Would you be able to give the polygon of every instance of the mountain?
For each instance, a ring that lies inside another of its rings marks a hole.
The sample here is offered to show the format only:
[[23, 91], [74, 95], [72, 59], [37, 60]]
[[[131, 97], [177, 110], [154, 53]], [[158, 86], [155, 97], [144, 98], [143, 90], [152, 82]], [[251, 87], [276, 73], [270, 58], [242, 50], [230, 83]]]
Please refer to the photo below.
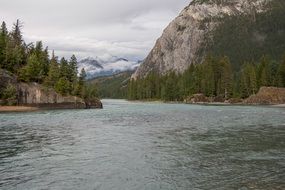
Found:
[[152, 71], [157, 72], [163, 75], [171, 71], [175, 71], [181, 73], [187, 69], [192, 64], [201, 63], [207, 55], [222, 56], [227, 56], [230, 60], [234, 69], [237, 70], [246, 62], [257, 62], [264, 54], [275, 60], [279, 60], [285, 51], [285, 0], [193, 0], [169, 25], [164, 31], [162, 35], [157, 41], [154, 47], [132, 77], [134, 79], [146, 77]]
[[111, 76], [103, 76], [92, 79], [88, 81], [89, 83], [94, 84], [95, 84], [98, 90], [98, 93], [101, 98], [126, 98], [127, 96], [127, 90], [128, 90], [127, 86], [132, 74], [135, 72], [133, 71], [125, 71], [113, 75]]
[[130, 61], [124, 58], [120, 58], [115, 56], [110, 56], [112, 57], [102, 59], [98, 57], [94, 58], [90, 57], [83, 59], [82, 60], [78, 62], [78, 67], [79, 71], [83, 68], [84, 68], [86, 72], [89, 79], [94, 78], [101, 76], [108, 76], [125, 71], [132, 70], [134, 70], [139, 66], [140, 62], [138, 62]]

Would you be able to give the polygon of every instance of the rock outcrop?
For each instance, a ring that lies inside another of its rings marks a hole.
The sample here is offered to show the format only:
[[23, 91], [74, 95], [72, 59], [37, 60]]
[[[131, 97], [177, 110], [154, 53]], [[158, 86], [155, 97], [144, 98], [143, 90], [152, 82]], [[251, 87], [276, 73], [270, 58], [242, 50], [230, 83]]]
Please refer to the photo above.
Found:
[[189, 97], [184, 100], [184, 103], [192, 104], [201, 103], [208, 103], [210, 102], [210, 98], [205, 96], [204, 94], [194, 94], [193, 96]]
[[3, 90], [7, 85], [8, 84], [16, 84], [17, 82], [16, 77], [12, 74], [5, 70], [1, 69], [0, 70], [0, 91], [4, 91]]
[[[100, 108], [104, 108], [100, 100], [95, 98], [91, 100], [86, 101], [81, 98], [74, 96], [64, 96], [56, 92], [51, 88], [45, 87], [37, 83], [27, 83], [17, 82], [17, 78], [13, 75], [4, 70], [0, 70], [0, 88], [1, 92], [9, 85], [13, 85], [16, 90], [16, 100], [15, 104], [22, 106], [27, 106], [43, 108], [60, 109], [83, 109]], [[7, 103], [7, 100], [2, 101], [5, 102]]]
[[261, 87], [259, 91], [256, 95], [253, 95], [248, 98], [244, 100], [237, 98], [232, 98], [228, 100], [222, 99], [224, 98], [211, 97], [207, 97], [203, 94], [196, 94], [185, 99], [184, 102], [186, 103], [193, 104], [197, 104], [204, 103], [202, 104], [213, 103], [223, 103], [228, 104], [249, 105], [272, 105], [285, 104], [285, 88], [269, 87]]
[[267, 87], [261, 87], [259, 91], [256, 95], [253, 95], [248, 98], [243, 102], [246, 104], [256, 104], [261, 105], [259, 104], [268, 105], [281, 104], [285, 104], [285, 88]]
[[82, 109], [86, 108], [85, 102], [83, 99], [73, 96], [63, 96], [57, 93], [52, 89], [50, 88], [46, 88], [36, 83], [19, 83], [18, 86], [18, 104], [24, 106], [28, 106], [26, 105], [38, 107], [55, 108], [72, 109], [70, 108], [78, 109]]
[[209, 52], [204, 51], [203, 46], [206, 46], [212, 31], [221, 23], [224, 16], [239, 15], [247, 14], [253, 17], [257, 14], [267, 10], [265, 4], [273, 0], [229, 0], [225, 1], [209, 0], [193, 0], [180, 14], [174, 21], [173, 20], [164, 31], [162, 35], [157, 41], [150, 53], [141, 65], [133, 75], [132, 79], [142, 78], [152, 71], [157, 72], [163, 75], [172, 70], [179, 72], [183, 72], [193, 63], [200, 63]]

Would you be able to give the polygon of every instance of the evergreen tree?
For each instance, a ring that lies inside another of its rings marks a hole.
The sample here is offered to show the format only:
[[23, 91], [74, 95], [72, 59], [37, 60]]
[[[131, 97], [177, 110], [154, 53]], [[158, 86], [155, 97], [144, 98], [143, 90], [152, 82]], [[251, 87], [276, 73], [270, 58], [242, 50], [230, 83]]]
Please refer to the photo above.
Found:
[[76, 89], [76, 95], [81, 96], [79, 97], [84, 97], [86, 92], [86, 79], [87, 75], [84, 68], [82, 68], [80, 74], [78, 82]]
[[78, 75], [77, 59], [75, 56], [76, 55], [72, 55], [71, 59], [70, 57], [69, 66], [69, 76], [72, 87], [72, 91], [76, 91], [76, 87], [78, 80], [77, 81], [78, 77], [77, 75]]
[[63, 57], [62, 59], [61, 57], [60, 64], [60, 77], [62, 77], [68, 79], [70, 77], [69, 74], [69, 68], [68, 61]]
[[55, 88], [56, 92], [57, 92], [63, 95], [69, 95], [71, 90], [70, 87], [70, 83], [65, 77], [61, 77], [57, 82], [55, 85]]
[[261, 59], [261, 61], [259, 65], [258, 66], [257, 71], [258, 87], [266, 86], [270, 86], [271, 84], [271, 78], [270, 74], [271, 76], [270, 69], [270, 62], [268, 58], [269, 57], [263, 56]]
[[57, 56], [56, 58], [53, 51], [52, 58], [50, 61], [48, 74], [46, 78], [45, 77], [45, 82], [44, 82], [46, 86], [54, 87], [59, 79], [60, 75], [59, 70], [60, 72], [59, 67], [59, 65], [57, 60]]
[[278, 70], [277, 76], [278, 84], [279, 87], [285, 87], [285, 56], [284, 54], [283, 59], [280, 64]]
[[9, 35], [9, 37], [6, 44], [5, 58], [4, 63], [4, 68], [14, 73], [18, 73], [17, 72], [22, 66], [26, 64], [25, 48], [23, 44], [22, 34], [21, 30], [23, 26], [20, 22], [18, 19], [16, 23], [14, 23], [12, 32]]
[[4, 68], [5, 67], [4, 60], [5, 62], [5, 57], [6, 45], [8, 36], [8, 32], [6, 27], [6, 23], [4, 22], [3, 21], [1, 26], [0, 33], [0, 68]]
[[22, 37], [22, 33], [21, 28], [22, 30], [23, 24], [19, 21], [21, 20], [17, 20], [16, 23], [13, 24], [13, 28], [11, 34], [12, 39], [15, 46], [21, 46], [23, 41]]
[[222, 93], [227, 100], [232, 95], [233, 91], [233, 77], [232, 68], [228, 58], [227, 57], [223, 57], [220, 61], [220, 62], [222, 66], [221, 83], [221, 89], [223, 93]]
[[255, 68], [252, 63], [251, 64], [248, 63], [243, 66], [241, 76], [241, 97], [244, 98], [248, 97], [251, 95], [256, 93], [258, 89], [257, 88], [257, 82]]
[[20, 75], [20, 79], [24, 81], [31, 82], [38, 82], [42, 80], [42, 73], [40, 65], [40, 63], [36, 54], [33, 54], [29, 56], [28, 61], [26, 66], [21, 69]]

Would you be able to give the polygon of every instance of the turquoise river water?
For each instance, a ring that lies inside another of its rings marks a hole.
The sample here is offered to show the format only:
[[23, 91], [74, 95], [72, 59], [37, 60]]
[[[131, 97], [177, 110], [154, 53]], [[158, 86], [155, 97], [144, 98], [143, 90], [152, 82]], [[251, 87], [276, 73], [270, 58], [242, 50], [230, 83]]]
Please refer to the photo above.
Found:
[[285, 189], [285, 108], [257, 107], [229, 106], [209, 106], [129, 102], [122, 100], [103, 100], [104, 110], [70, 110], [42, 111], [26, 113], [14, 113], [0, 114], [0, 189], [22, 189], [26, 190], [39, 189], [121, 190], [192, 189], [215, 189], [219, 190], [236, 189], [244, 190], [251, 189]]

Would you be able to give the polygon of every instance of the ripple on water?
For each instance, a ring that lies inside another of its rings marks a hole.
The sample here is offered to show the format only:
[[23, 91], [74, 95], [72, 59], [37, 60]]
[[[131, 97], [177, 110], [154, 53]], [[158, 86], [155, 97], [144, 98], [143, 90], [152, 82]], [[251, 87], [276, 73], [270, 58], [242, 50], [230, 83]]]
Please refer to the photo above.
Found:
[[0, 189], [285, 189], [285, 127], [284, 109], [262, 107], [200, 106], [151, 103], [133, 103], [124, 101], [104, 100], [104, 110], [71, 110], [49, 111], [15, 114], [0, 114]]

